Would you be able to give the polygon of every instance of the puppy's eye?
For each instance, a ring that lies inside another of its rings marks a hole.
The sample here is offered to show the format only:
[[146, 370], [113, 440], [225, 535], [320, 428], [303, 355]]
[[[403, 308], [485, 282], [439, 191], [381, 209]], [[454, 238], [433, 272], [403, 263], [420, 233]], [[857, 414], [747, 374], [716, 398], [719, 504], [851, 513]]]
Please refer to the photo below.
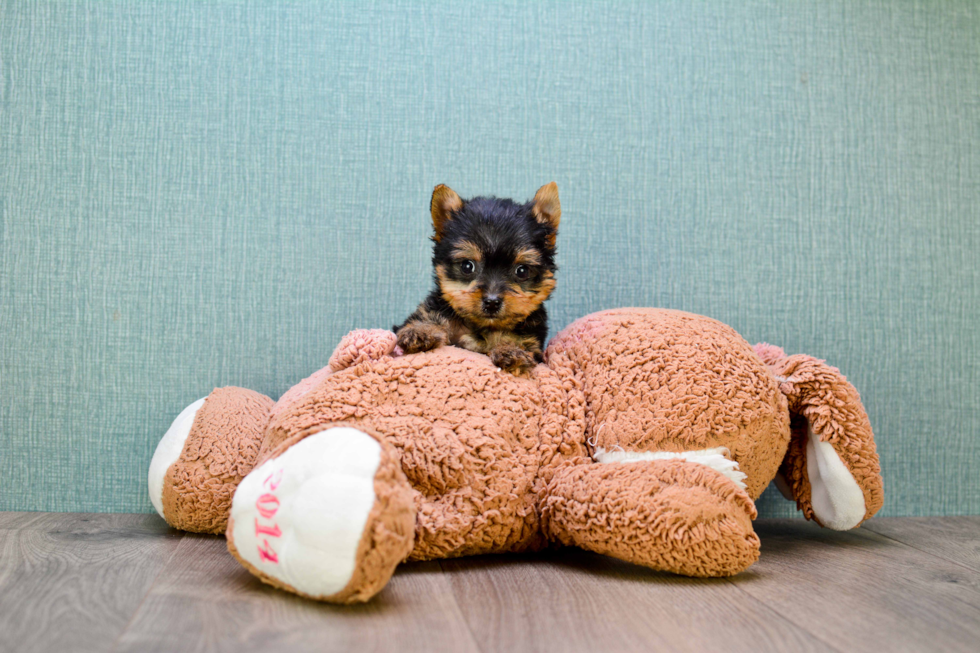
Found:
[[469, 275], [473, 273], [475, 269], [475, 264], [470, 260], [466, 260], [462, 262], [460, 267], [461, 271], [464, 275]]
[[530, 275], [530, 268], [526, 265], [518, 265], [515, 270], [514, 273], [517, 278], [522, 281], [528, 279]]

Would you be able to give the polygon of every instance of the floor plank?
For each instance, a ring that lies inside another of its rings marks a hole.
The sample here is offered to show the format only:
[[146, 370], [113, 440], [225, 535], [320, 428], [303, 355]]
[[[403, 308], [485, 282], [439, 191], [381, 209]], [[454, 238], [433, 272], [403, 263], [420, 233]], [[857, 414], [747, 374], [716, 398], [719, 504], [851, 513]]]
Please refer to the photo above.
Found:
[[6, 513], [0, 533], [0, 649], [12, 651], [107, 651], [135, 611], [140, 601], [177, 546], [183, 534], [171, 529], [155, 515], [115, 515], [24, 513], [19, 517]]
[[694, 579], [659, 573], [599, 555], [573, 549], [564, 549], [533, 556], [489, 556], [442, 561], [474, 636], [485, 653], [517, 651], [695, 651], [714, 650], [760, 652], [791, 650], [801, 652], [835, 650], [722, 579]]
[[52, 513], [30, 512], [0, 512], [0, 530], [5, 530], [18, 529], [27, 527], [32, 523], [39, 520]]
[[237, 563], [227, 551], [224, 538], [188, 534], [119, 642], [116, 651], [216, 651], [287, 650], [291, 653], [337, 650], [366, 651], [479, 651], [458, 609], [447, 579], [436, 563], [404, 565], [383, 591], [369, 603], [355, 606], [336, 606], [311, 601], [264, 585]]
[[763, 543], [761, 562], [728, 582], [842, 651], [976, 651], [980, 635], [980, 574], [864, 529], [836, 533], [799, 520], [765, 520], [755, 525]]
[[942, 517], [876, 518], [867, 523], [864, 528], [927, 553], [945, 558], [974, 570], [980, 572], [980, 516], [968, 516], [964, 517]]
[[696, 651], [700, 650], [765, 651], [974, 651], [980, 638], [980, 518], [879, 519], [856, 531], [835, 533], [798, 520], [761, 520], [755, 524], [763, 543], [762, 559], [748, 571], [731, 579], [692, 579], [657, 573], [583, 551], [564, 549], [531, 555], [478, 557], [403, 566], [379, 596], [366, 605], [343, 607], [309, 601], [262, 585], [227, 553], [224, 538], [178, 533], [152, 515], [85, 515], [0, 512], [0, 651], [252, 651], [264, 650], [479, 651]]

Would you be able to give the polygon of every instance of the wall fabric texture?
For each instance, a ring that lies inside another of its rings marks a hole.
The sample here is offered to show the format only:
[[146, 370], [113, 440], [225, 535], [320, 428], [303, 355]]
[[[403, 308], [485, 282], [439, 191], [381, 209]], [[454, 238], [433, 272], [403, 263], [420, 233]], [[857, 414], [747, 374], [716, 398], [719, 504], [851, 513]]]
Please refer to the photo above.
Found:
[[[341, 335], [356, 327], [389, 327], [407, 316], [430, 288], [428, 199], [435, 184], [447, 183], [465, 197], [484, 193], [527, 200], [542, 183], [557, 181], [562, 201], [558, 288], [550, 303], [552, 334], [584, 313], [618, 306], [661, 306], [709, 315], [732, 325], [751, 342], [766, 341], [829, 360], [859, 388], [875, 429], [886, 487], [885, 515], [980, 514], [980, 4], [970, 0], [944, 2], [865, 0], [670, 2], [205, 2], [178, 0], [145, 3], [0, 0], [0, 510], [150, 511], [145, 473], [156, 444], [180, 409], [219, 386], [241, 385], [275, 397], [324, 364]], [[794, 515], [795, 508], [769, 490], [759, 505], [763, 516]]]

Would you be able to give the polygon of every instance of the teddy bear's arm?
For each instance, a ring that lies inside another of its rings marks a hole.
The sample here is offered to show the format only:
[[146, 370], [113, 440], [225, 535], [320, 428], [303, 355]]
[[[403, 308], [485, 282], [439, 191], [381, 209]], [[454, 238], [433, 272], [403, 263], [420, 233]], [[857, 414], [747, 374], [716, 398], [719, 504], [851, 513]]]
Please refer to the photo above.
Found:
[[806, 517], [834, 530], [846, 530], [855, 527], [875, 514], [883, 502], [883, 487], [872, 429], [857, 391], [838, 370], [822, 361], [806, 355], [785, 356], [777, 347], [759, 345], [756, 349], [770, 367], [788, 400], [792, 421], [792, 439], [777, 480], [783, 493], [796, 502]]
[[542, 511], [546, 532], [550, 539], [659, 570], [694, 576], [710, 577], [734, 575], [748, 567], [758, 558], [759, 542], [750, 522], [757, 514], [753, 503], [744, 490], [723, 474], [705, 465], [678, 459], [570, 465], [559, 470], [549, 485]]

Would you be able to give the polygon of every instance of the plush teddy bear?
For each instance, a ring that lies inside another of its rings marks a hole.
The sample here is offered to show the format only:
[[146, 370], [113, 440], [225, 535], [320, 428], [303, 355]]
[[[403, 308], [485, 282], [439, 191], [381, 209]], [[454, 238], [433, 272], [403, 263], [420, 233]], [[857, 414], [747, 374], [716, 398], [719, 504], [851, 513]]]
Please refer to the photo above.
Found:
[[805, 355], [785, 356], [780, 348], [764, 344], [752, 349], [732, 328], [708, 318], [672, 310], [624, 309], [596, 313], [576, 321], [550, 342], [543, 362], [524, 378], [499, 370], [483, 355], [452, 347], [401, 356], [392, 332], [356, 330], [343, 339], [326, 367], [291, 389], [277, 402], [244, 388], [221, 388], [183, 410], [161, 441], [150, 465], [149, 488], [154, 506], [170, 525], [184, 530], [226, 534], [230, 553], [263, 581], [298, 594], [332, 602], [365, 601], [381, 590], [401, 561], [532, 550], [556, 544], [572, 545], [656, 569], [692, 576], [726, 576], [739, 573], [757, 560], [760, 542], [751, 525], [757, 513], [753, 502], [773, 479], [808, 518], [833, 529], [853, 528], [879, 510], [884, 496], [872, 432], [857, 392], [836, 369]]

